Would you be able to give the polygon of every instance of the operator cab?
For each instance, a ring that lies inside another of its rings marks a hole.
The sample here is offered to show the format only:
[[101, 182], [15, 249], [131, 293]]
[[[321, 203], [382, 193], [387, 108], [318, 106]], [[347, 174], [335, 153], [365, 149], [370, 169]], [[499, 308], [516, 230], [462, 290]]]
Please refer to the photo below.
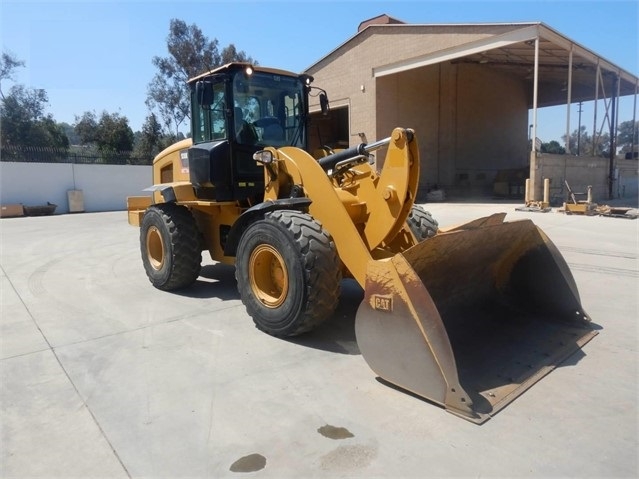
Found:
[[231, 63], [190, 80], [191, 96], [192, 145], [188, 151], [190, 181], [194, 185], [197, 198], [218, 201], [245, 201], [249, 204], [262, 201], [264, 190], [263, 167], [252, 158], [255, 152], [269, 146], [275, 147], [292, 146], [307, 150], [307, 136], [306, 125], [308, 114], [307, 97], [312, 77], [268, 68], [262, 68], [243, 63]]

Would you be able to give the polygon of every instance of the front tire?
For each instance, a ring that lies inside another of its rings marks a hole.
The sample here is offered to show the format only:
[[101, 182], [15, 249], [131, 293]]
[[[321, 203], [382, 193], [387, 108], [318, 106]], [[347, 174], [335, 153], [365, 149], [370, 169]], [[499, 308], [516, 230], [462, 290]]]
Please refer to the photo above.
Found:
[[192, 214], [186, 207], [169, 203], [151, 206], [147, 209], [142, 220], [140, 231], [140, 243], [142, 259], [147, 276], [151, 282], [156, 288], [167, 291], [187, 287], [194, 283], [199, 275], [201, 267], [201, 252], [198, 229]]
[[293, 336], [309, 331], [326, 319], [335, 311], [340, 295], [341, 267], [334, 243], [329, 235], [316, 220], [307, 214], [296, 211], [281, 210], [267, 213], [263, 218], [249, 225], [239, 241], [236, 260], [236, 277], [241, 298], [257, 328], [271, 335], [282, 337]]

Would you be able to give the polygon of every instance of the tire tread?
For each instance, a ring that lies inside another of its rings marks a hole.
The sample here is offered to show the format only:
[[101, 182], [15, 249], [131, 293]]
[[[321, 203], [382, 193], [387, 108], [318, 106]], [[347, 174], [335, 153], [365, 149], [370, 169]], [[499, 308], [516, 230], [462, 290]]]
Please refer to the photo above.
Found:
[[146, 247], [143, 229], [141, 233], [141, 249], [147, 275], [156, 288], [167, 291], [185, 288], [193, 284], [199, 276], [201, 268], [201, 249], [198, 229], [192, 214], [186, 207], [169, 203], [151, 206], [148, 210], [155, 210], [159, 215], [170, 237], [170, 250], [172, 251], [171, 270], [166, 280], [160, 281], [153, 277], [153, 272], [145, 262]]
[[[305, 300], [305, 304], [301, 305], [300, 312], [294, 322], [283, 331], [273, 331], [259, 321], [259, 311], [252, 310], [248, 301], [244, 301], [248, 312], [253, 318], [257, 328], [271, 335], [284, 337], [295, 336], [310, 331], [332, 315], [335, 310], [340, 297], [341, 265], [333, 240], [318, 221], [308, 214], [292, 210], [276, 210], [265, 215], [264, 220], [278, 223], [285, 228], [298, 248], [298, 252], [306, 280]], [[238, 280], [238, 286], [242, 283]], [[241, 295], [247, 294], [241, 291]]]
[[419, 242], [436, 235], [438, 231], [438, 222], [433, 217], [430, 212], [427, 211], [418, 205], [413, 205], [407, 219], [407, 222], [412, 232], [418, 241]]

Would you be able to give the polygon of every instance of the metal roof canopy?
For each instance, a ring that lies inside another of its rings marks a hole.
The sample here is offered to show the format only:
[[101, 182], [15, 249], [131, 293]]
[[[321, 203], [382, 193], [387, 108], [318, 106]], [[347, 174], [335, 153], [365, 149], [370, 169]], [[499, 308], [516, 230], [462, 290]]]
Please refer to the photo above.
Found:
[[[570, 79], [571, 89], [571, 102], [595, 100], [602, 97], [597, 91], [599, 71], [605, 79], [616, 75], [619, 79], [618, 96], [632, 95], [636, 93], [639, 78], [541, 23], [511, 24], [518, 28], [505, 33], [422, 56], [401, 61], [396, 63], [373, 68], [373, 75], [377, 77], [447, 61], [455, 63], [469, 63], [480, 64], [507, 72], [533, 84], [536, 68], [538, 73], [539, 87], [538, 106], [543, 107], [565, 104], [569, 99], [567, 93]], [[366, 28], [400, 28], [404, 25], [373, 25]], [[450, 25], [424, 25], [435, 30], [439, 27], [450, 27]], [[539, 43], [537, 62], [535, 54], [535, 41]], [[610, 96], [610, 91], [606, 90], [604, 97]], [[532, 97], [528, 106], [532, 106]], [[462, 29], [465, 25], [457, 25]], [[413, 27], [417, 25], [405, 24]]]
[[[519, 77], [530, 86], [528, 104], [533, 111], [533, 139], [536, 135], [537, 108], [616, 98], [616, 102], [604, 101], [606, 111], [604, 117], [609, 127], [614, 113], [609, 112], [621, 96], [636, 95], [639, 90], [639, 78], [577, 43], [562, 35], [541, 22], [532, 23], [435, 25], [397, 24], [368, 25], [331, 53], [335, 53], [365, 30], [380, 28], [400, 29], [404, 27], [424, 27], [424, 33], [435, 32], [439, 29], [458, 27], [461, 33], [465, 27], [499, 26], [514, 26], [514, 30], [427, 54], [372, 68], [373, 77], [380, 77], [443, 62], [477, 64]], [[567, 111], [566, 136], [570, 134], [570, 112]], [[595, 106], [595, 123], [597, 114], [597, 102]], [[636, 117], [636, 107], [633, 116]]]

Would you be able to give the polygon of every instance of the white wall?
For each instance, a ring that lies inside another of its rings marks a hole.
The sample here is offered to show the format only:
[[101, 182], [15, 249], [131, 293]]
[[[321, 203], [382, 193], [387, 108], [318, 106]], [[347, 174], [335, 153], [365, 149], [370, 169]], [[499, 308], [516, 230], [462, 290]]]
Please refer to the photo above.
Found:
[[[587, 193], [588, 186], [592, 186], [593, 202], [605, 205], [607, 199], [626, 198], [633, 205], [638, 204], [639, 186], [637, 164], [637, 160], [628, 160], [616, 159], [614, 165], [616, 173], [616, 178], [613, 184], [613, 198], [608, 196], [609, 159], [596, 157], [577, 157], [569, 155], [539, 154], [534, 158], [534, 165], [530, 175], [536, 179], [533, 181], [535, 200], [541, 200], [543, 196], [543, 180], [546, 178], [550, 179], [550, 190], [551, 196], [567, 199], [567, 190], [563, 183], [567, 180], [574, 193]], [[579, 197], [578, 200], [585, 200], [585, 197]]]
[[146, 195], [142, 190], [152, 184], [152, 166], [122, 165], [102, 165], [0, 162], [0, 204], [22, 204], [26, 206], [44, 205], [48, 202], [58, 205], [55, 214], [69, 213], [67, 190], [83, 190], [84, 208], [85, 212], [116, 211], [126, 209], [126, 197]]

